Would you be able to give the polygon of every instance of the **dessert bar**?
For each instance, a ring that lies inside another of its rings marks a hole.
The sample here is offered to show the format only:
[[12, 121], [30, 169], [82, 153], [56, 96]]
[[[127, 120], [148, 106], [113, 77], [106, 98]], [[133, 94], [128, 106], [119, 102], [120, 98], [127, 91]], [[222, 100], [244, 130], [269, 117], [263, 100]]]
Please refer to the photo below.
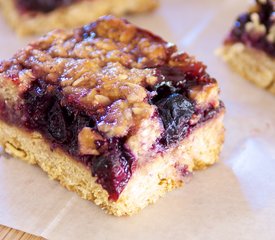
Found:
[[207, 74], [205, 65], [185, 53], [178, 53], [176, 46], [145, 30], [141, 29], [122, 19], [106, 16], [90, 24], [72, 31], [56, 30], [47, 34], [18, 52], [9, 60], [0, 62], [0, 142], [6, 152], [31, 164], [37, 164], [52, 178], [57, 180], [68, 189], [77, 193], [85, 199], [92, 201], [108, 212], [117, 216], [134, 214], [149, 204], [154, 202], [168, 191], [181, 186], [191, 177], [194, 170], [203, 169], [218, 161], [224, 137], [223, 117], [225, 108], [219, 97], [219, 88], [216, 80]]
[[274, 1], [270, 0], [257, 0], [253, 6], [249, 10], [249, 11], [240, 15], [235, 22], [233, 27], [225, 41], [223, 48], [218, 52], [222, 57], [232, 68], [246, 79], [252, 82], [258, 86], [267, 90], [275, 95], [275, 34]]
[[70, 28], [83, 25], [95, 20], [102, 15], [111, 14], [118, 16], [125, 14], [149, 11], [158, 6], [158, 0], [7, 0], [0, 0], [0, 7], [4, 15], [9, 23], [19, 35], [41, 34], [57, 28]]

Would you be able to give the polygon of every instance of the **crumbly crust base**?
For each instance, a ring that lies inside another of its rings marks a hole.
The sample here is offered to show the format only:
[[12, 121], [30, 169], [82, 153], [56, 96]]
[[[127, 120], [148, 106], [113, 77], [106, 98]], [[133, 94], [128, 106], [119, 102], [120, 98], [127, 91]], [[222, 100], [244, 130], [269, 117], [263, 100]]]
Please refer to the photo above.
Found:
[[131, 215], [135, 214], [148, 205], [155, 202], [167, 192], [179, 187], [183, 185], [185, 179], [182, 174], [181, 169], [174, 166], [181, 166], [188, 165], [188, 171], [203, 169], [210, 165], [214, 164], [218, 160], [220, 151], [224, 140], [224, 128], [222, 123], [224, 112], [222, 109], [219, 115], [200, 126], [196, 129], [176, 147], [170, 149], [164, 154], [149, 160], [142, 165], [138, 167], [134, 173], [128, 184], [116, 202], [108, 200], [108, 194], [100, 185], [96, 183], [96, 178], [91, 176], [90, 170], [83, 165], [76, 161], [59, 149], [52, 150], [49, 145], [38, 132], [29, 132], [14, 126], [9, 125], [0, 120], [0, 143], [6, 152], [31, 164], [37, 164], [48, 174], [50, 178], [58, 180], [67, 189], [75, 192], [83, 198], [92, 201], [103, 209], [108, 213], [116, 216]]
[[83, 25], [96, 19], [102, 15], [111, 14], [118, 16], [128, 13], [136, 13], [149, 11], [158, 6], [158, 0], [133, 0], [129, 1], [119, 0], [105, 0], [83, 1], [73, 4], [67, 7], [59, 8], [47, 14], [41, 13], [37, 13], [35, 16], [30, 14], [20, 14], [13, 1], [0, 0], [0, 7], [5, 17], [9, 23], [15, 30], [17, 34], [22, 36], [26, 35], [41, 34], [57, 28], [70, 28]]
[[225, 44], [222, 48], [218, 50], [218, 54], [222, 57], [225, 62], [227, 62], [232, 69], [246, 79], [260, 87], [267, 90], [275, 95], [275, 69], [274, 67], [275, 63], [275, 59], [264, 52], [260, 50], [253, 48], [247, 46], [241, 43], [235, 43], [233, 44]]

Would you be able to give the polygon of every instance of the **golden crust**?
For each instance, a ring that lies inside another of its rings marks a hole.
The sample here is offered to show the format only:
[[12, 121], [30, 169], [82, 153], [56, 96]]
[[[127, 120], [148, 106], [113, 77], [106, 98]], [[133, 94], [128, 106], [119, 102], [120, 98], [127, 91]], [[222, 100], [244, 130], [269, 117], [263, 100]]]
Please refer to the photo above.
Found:
[[222, 48], [218, 50], [218, 54], [222, 57], [224, 61], [228, 63], [231, 68], [238, 73], [243, 77], [253, 83], [259, 87], [263, 88], [274, 94], [275, 94], [275, 69], [274, 67], [275, 63], [275, 59], [264, 52], [247, 46], [241, 43], [236, 43], [234, 44], [225, 44]]
[[224, 138], [224, 128], [222, 122], [224, 112], [222, 111], [217, 117], [210, 120], [196, 129], [192, 134], [183, 140], [179, 146], [169, 149], [164, 155], [159, 155], [143, 164], [138, 166], [128, 184], [116, 202], [108, 200], [108, 194], [100, 185], [96, 183], [96, 178], [92, 177], [89, 169], [76, 161], [59, 149], [52, 150], [48, 144], [38, 132], [28, 132], [0, 121], [0, 143], [4, 148], [6, 152], [31, 164], [37, 164], [48, 174], [50, 178], [58, 180], [63, 186], [70, 190], [75, 192], [83, 198], [94, 202], [107, 212], [116, 216], [131, 215], [136, 213], [148, 205], [153, 203], [167, 192], [179, 187], [183, 185], [185, 179], [182, 174], [182, 168], [187, 165], [190, 172], [194, 169], [202, 169], [218, 161], [219, 155]]
[[110, 14], [120, 16], [129, 13], [135, 13], [149, 11], [158, 6], [158, 0], [133, 0], [129, 1], [119, 0], [104, 0], [82, 1], [78, 2], [66, 7], [59, 8], [47, 14], [40, 13], [35, 15], [31, 14], [25, 14], [23, 15], [18, 12], [12, 0], [7, 1], [5, 0], [0, 0], [0, 6], [4, 15], [9, 23], [15, 30], [17, 34], [22, 35], [41, 34], [57, 28], [70, 28], [82, 25], [94, 20], [103, 15]]

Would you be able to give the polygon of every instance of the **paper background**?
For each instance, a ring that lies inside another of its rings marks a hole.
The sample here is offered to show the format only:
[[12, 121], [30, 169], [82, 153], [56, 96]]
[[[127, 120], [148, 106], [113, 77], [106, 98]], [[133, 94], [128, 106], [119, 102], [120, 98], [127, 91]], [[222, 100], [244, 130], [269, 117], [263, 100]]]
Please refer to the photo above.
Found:
[[[0, 160], [0, 223], [12, 227], [51, 239], [133, 239], [246, 239], [275, 239], [275, 124], [275, 97], [269, 94], [245, 81], [235, 74], [218, 58], [214, 54], [215, 49], [219, 46], [237, 14], [246, 9], [247, 1], [231, 0], [163, 0], [160, 7], [156, 12], [129, 18], [132, 22], [147, 28], [178, 45], [179, 49], [187, 51], [206, 63], [211, 74], [218, 79], [222, 92], [222, 96], [227, 108], [225, 123], [227, 131], [226, 136], [226, 141], [220, 162], [206, 171], [196, 173], [191, 182], [184, 188], [174, 191], [158, 201], [155, 205], [148, 207], [136, 216], [119, 218], [109, 216], [93, 204], [87, 201], [80, 199], [77, 195], [66, 190], [57, 183], [48, 179], [46, 175], [37, 167], [31, 166], [3, 155]], [[8, 58], [19, 48], [25, 45], [28, 40], [18, 39], [1, 18], [0, 23], [0, 58]]]

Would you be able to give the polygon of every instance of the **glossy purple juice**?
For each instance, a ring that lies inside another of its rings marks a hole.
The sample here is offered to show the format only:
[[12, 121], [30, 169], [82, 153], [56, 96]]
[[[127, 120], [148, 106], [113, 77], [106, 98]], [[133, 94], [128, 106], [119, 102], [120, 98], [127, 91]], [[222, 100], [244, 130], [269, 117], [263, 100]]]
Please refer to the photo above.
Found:
[[[125, 147], [125, 138], [107, 138], [103, 141], [97, 143], [98, 149], [100, 149], [101, 155], [97, 156], [79, 154], [78, 135], [82, 128], [88, 127], [98, 131], [96, 125], [98, 117], [96, 112], [89, 112], [79, 109], [75, 104], [75, 102], [71, 102], [63, 95], [62, 90], [59, 86], [47, 83], [42, 80], [36, 80], [28, 90], [22, 96], [25, 102], [24, 111], [24, 116], [25, 120], [24, 125], [26, 128], [36, 130], [42, 133], [51, 143], [53, 148], [59, 147], [69, 154], [83, 163], [90, 168], [93, 176], [97, 178], [97, 182], [109, 193], [109, 198], [116, 201], [131, 177], [136, 160], [130, 151]], [[162, 120], [165, 130], [156, 144], [160, 144], [164, 152], [171, 144], [175, 144], [188, 135], [193, 127], [189, 124], [192, 115], [200, 110], [196, 108], [196, 104], [188, 98], [187, 92], [190, 86], [199, 84], [198, 80], [199, 72], [203, 65], [198, 64], [187, 71], [180, 69], [168, 67], [158, 67], [158, 73], [163, 83], [155, 86], [154, 89], [147, 90], [157, 92], [149, 102], [157, 106], [158, 112], [156, 113]], [[215, 109], [210, 117], [212, 109], [208, 109], [202, 116], [201, 122], [208, 118], [214, 117], [218, 110]], [[207, 76], [204, 77], [210, 81]]]

